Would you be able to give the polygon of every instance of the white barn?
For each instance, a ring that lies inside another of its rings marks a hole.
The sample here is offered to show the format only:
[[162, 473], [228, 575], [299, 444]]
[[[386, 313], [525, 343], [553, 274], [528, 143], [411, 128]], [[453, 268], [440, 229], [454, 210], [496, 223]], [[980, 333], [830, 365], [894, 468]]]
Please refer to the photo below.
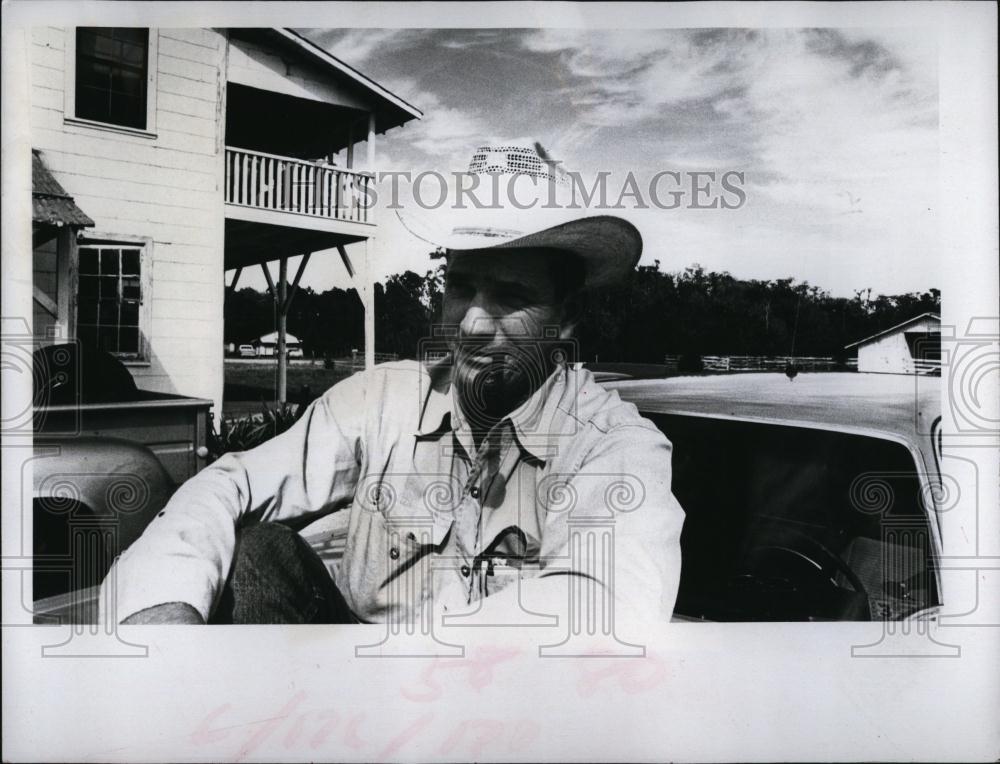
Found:
[[857, 349], [858, 372], [914, 374], [928, 374], [940, 371], [940, 317], [932, 313], [924, 313], [900, 324], [846, 346], [846, 350]]
[[374, 359], [373, 289], [367, 273], [368, 245], [377, 230], [370, 211], [361, 205], [375, 169], [375, 136], [422, 116], [420, 111], [292, 30], [281, 28], [239, 29], [80, 28], [35, 27], [30, 36], [31, 138], [36, 181], [33, 191], [34, 336], [42, 343], [78, 340], [104, 349], [124, 361], [141, 389], [210, 399], [219, 410], [223, 389], [223, 305], [227, 279], [234, 287], [243, 268], [263, 267], [276, 302], [279, 332], [302, 272], [289, 273], [288, 259], [331, 250], [354, 280], [366, 309], [366, 360]]
[[[277, 353], [279, 337], [276, 331], [261, 336], [251, 343], [253, 345], [258, 356], [269, 357], [274, 357]], [[285, 338], [286, 348], [291, 355], [296, 351], [301, 351], [301, 343], [299, 339], [290, 333], [286, 333]]]

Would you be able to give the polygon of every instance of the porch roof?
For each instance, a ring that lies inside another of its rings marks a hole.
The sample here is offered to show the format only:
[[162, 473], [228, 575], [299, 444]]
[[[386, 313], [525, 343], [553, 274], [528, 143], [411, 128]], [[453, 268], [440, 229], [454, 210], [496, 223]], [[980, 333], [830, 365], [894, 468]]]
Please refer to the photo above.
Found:
[[32, 223], [52, 226], [91, 227], [95, 225], [94, 221], [77, 206], [72, 196], [67, 193], [45, 166], [38, 150], [32, 149]]
[[370, 226], [332, 221], [328, 223], [307, 216], [287, 215], [301, 222], [329, 225], [331, 229], [340, 228], [344, 230], [328, 230], [298, 227], [236, 219], [229, 216], [234, 212], [247, 211], [240, 208], [228, 209], [225, 224], [225, 242], [224, 269], [229, 270], [257, 265], [287, 257], [293, 257], [308, 252], [315, 252], [362, 241], [371, 235], [371, 231], [360, 230]]
[[351, 87], [361, 91], [374, 103], [375, 125], [376, 133], [382, 134], [409, 121], [422, 118], [423, 112], [381, 85], [339, 59], [292, 28], [269, 28], [253, 30], [242, 29], [236, 30], [244, 37], [263, 37], [323, 68], [337, 80], [348, 83]]

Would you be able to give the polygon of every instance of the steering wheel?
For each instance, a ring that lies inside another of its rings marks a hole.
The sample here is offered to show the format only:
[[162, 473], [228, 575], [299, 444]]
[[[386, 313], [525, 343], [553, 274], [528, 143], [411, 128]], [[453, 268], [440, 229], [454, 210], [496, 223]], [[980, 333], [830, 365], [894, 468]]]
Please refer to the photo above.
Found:
[[807, 551], [781, 545], [769, 545], [756, 547], [753, 552], [754, 557], [768, 556], [776, 554], [780, 556], [789, 556], [816, 569], [823, 581], [827, 582], [830, 586], [839, 588], [835, 580], [835, 573], [840, 572], [855, 591], [867, 597], [868, 593], [857, 574], [836, 554], [819, 542], [811, 539], [807, 543], [812, 548]]

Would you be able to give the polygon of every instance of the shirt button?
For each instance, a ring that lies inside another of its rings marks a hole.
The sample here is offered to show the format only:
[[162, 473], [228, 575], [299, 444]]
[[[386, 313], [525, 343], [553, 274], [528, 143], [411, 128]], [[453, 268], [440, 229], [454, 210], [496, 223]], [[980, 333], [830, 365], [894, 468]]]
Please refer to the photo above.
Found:
[[469, 576], [471, 571], [469, 567], [470, 566], [465, 565], [461, 566], [460, 571], [463, 577], [467, 577]]
[[478, 499], [480, 495], [480, 490], [478, 486], [473, 486], [470, 491], [470, 496], [474, 499]]
[[399, 549], [396, 547], [392, 547], [389, 551], [389, 557], [394, 560], [398, 559], [400, 555]]

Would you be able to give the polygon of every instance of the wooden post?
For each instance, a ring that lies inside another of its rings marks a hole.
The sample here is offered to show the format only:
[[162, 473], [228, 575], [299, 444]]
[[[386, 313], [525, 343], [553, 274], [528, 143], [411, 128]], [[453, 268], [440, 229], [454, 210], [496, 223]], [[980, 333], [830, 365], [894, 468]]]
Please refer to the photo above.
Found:
[[363, 293], [365, 297], [364, 304], [365, 364], [366, 369], [372, 369], [375, 364], [375, 308], [371, 257], [374, 249], [374, 238], [364, 239]]
[[366, 169], [370, 172], [375, 173], [375, 139], [376, 121], [374, 112], [370, 112], [368, 118], [367, 143], [367, 165]]
[[346, 155], [346, 161], [347, 169], [351, 170], [354, 166], [354, 128], [353, 123], [348, 127], [348, 141]]
[[238, 267], [235, 272], [232, 282], [227, 286], [227, 294], [231, 294], [234, 292], [241, 275], [243, 269], [242, 267]]
[[277, 400], [282, 403], [287, 402], [287, 371], [286, 330], [287, 308], [286, 302], [287, 294], [287, 256], [279, 259], [279, 274], [277, 286], [277, 342], [278, 364], [277, 393]]
[[[363, 262], [361, 266], [360, 277], [356, 268], [343, 245], [338, 245], [337, 249], [341, 257], [346, 270], [356, 285], [359, 296], [362, 303], [364, 314], [364, 338], [365, 342], [364, 355], [366, 368], [374, 367], [375, 351], [375, 313], [371, 258], [374, 250], [374, 237], [364, 240]], [[356, 352], [352, 350], [352, 367], [355, 359]]]

